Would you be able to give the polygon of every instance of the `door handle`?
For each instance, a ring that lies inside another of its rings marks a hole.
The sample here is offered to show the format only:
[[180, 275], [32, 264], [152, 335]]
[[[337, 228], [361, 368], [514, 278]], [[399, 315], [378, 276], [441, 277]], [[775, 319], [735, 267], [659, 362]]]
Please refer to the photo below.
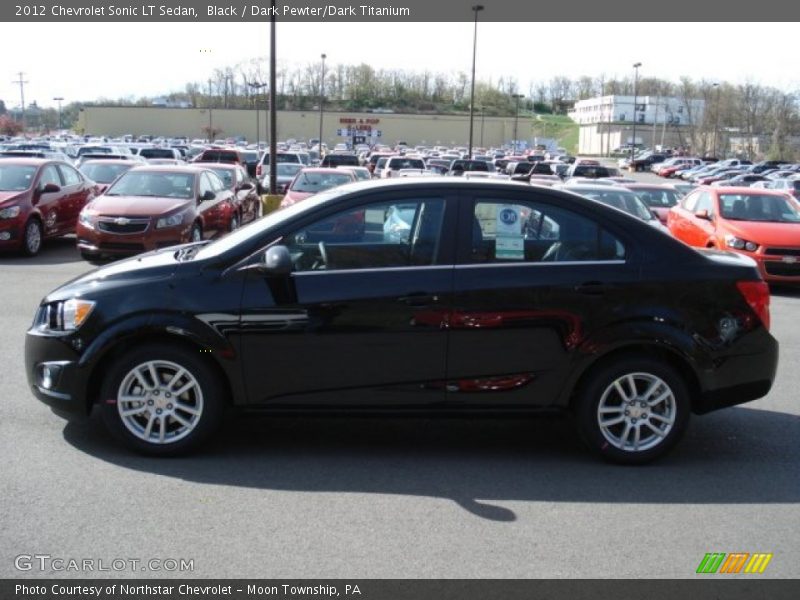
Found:
[[413, 307], [421, 307], [428, 306], [438, 301], [438, 296], [425, 293], [413, 293], [406, 296], [399, 297], [397, 301]]
[[613, 286], [597, 281], [590, 281], [575, 286], [575, 292], [588, 295], [601, 295], [612, 289]]

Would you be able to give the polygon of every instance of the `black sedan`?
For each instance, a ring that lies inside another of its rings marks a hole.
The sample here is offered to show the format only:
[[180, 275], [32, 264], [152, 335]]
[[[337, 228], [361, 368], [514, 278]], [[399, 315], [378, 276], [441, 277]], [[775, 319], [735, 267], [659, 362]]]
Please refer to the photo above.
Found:
[[214, 432], [226, 407], [282, 412], [334, 409], [348, 414], [428, 410], [461, 414], [556, 410], [571, 413], [586, 444], [604, 457], [622, 463], [644, 463], [664, 454], [681, 438], [692, 412], [699, 414], [763, 397], [770, 390], [777, 367], [778, 345], [769, 332], [769, 291], [751, 260], [731, 253], [696, 251], [630, 215], [565, 191], [492, 181], [430, 179], [344, 185], [272, 214], [213, 243], [199, 242], [153, 252], [94, 271], [55, 290], [42, 301], [26, 339], [26, 369], [33, 394], [64, 416], [81, 416], [97, 408], [112, 432], [133, 449], [153, 455], [173, 455], [197, 447]]

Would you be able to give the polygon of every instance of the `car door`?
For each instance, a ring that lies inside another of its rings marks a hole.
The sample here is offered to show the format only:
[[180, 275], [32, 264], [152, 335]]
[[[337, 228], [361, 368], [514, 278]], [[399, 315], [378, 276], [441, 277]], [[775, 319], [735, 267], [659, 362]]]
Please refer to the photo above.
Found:
[[674, 207], [668, 212], [667, 223], [668, 227], [673, 236], [687, 244], [691, 244], [691, 236], [690, 221], [693, 216], [694, 207], [696, 206], [700, 193], [699, 191], [691, 192]]
[[449, 324], [447, 381], [448, 401], [472, 405], [549, 405], [555, 400], [567, 376], [574, 353], [613, 316], [614, 307], [623, 305], [627, 285], [638, 280], [639, 272], [623, 235], [589, 215], [567, 209], [557, 201], [535, 192], [514, 192], [503, 190], [478, 194], [460, 203], [459, 254], [454, 279], [453, 303]]
[[[55, 163], [49, 163], [42, 167], [39, 173], [38, 180], [34, 188], [34, 204], [42, 216], [44, 236], [54, 236], [67, 229], [68, 223], [67, 211], [64, 200], [66, 195], [63, 189], [63, 182]], [[58, 191], [50, 192], [45, 192], [44, 189], [49, 183], [58, 186]]]
[[62, 216], [62, 232], [70, 232], [74, 231], [79, 214], [89, 198], [91, 192], [82, 175], [71, 166], [64, 164], [58, 164], [57, 167], [60, 172], [63, 183], [62, 190], [64, 194], [61, 212]]
[[[704, 191], [699, 193], [696, 204], [687, 216], [687, 228], [689, 241], [690, 245], [698, 247], [705, 247], [709, 244], [709, 240], [713, 238], [715, 228], [713, 220], [713, 209], [712, 200], [709, 192]], [[704, 211], [708, 218], [701, 217], [702, 211]]]
[[241, 348], [244, 380], [252, 403], [279, 405], [326, 404], [387, 407], [435, 403], [443, 400], [447, 338], [446, 324], [452, 292], [454, 223], [453, 202], [441, 193], [372, 194], [346, 207], [332, 205], [320, 216], [308, 217], [274, 239], [287, 246], [293, 256], [294, 270], [289, 277], [272, 280], [262, 276], [249, 276], [243, 296]]
[[203, 225], [203, 238], [208, 239], [214, 237], [224, 230], [225, 209], [223, 202], [229, 202], [232, 192], [225, 189], [223, 184], [215, 174], [208, 172], [204, 172], [199, 175], [198, 194], [198, 210], [202, 217]]

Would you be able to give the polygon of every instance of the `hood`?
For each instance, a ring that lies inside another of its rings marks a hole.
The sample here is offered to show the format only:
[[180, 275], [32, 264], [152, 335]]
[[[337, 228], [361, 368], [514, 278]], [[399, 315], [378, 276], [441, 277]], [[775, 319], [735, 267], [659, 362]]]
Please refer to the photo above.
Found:
[[179, 198], [153, 197], [121, 196], [107, 196], [103, 195], [94, 199], [87, 207], [101, 215], [116, 216], [138, 216], [143, 217], [158, 216], [172, 212], [181, 208], [187, 208], [193, 204], [191, 199]]
[[173, 277], [181, 264], [176, 258], [178, 249], [192, 244], [185, 244], [180, 246], [162, 249], [140, 255], [92, 270], [64, 284], [47, 295], [44, 301], [49, 302], [64, 300], [75, 297], [84, 296], [92, 298], [103, 294], [106, 287], [118, 290], [121, 285], [125, 285], [125, 280], [130, 280], [130, 285], [141, 288]]
[[284, 200], [288, 206], [289, 205], [301, 201], [313, 195], [313, 193], [309, 192], [299, 192], [290, 190], [285, 194]]
[[20, 197], [24, 195], [25, 191], [0, 191], [0, 204], [4, 203], [7, 201], [17, 200], [19, 196]]
[[728, 233], [763, 246], [794, 247], [800, 247], [800, 223], [781, 223], [746, 221], [724, 220], [725, 229]]

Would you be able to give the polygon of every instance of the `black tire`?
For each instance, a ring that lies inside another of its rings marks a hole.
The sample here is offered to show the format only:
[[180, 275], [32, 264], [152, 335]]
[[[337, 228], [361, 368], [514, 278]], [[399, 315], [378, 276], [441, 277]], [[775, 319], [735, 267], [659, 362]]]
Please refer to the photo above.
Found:
[[[621, 464], [631, 465], [646, 464], [668, 453], [682, 437], [688, 425], [691, 409], [690, 397], [686, 383], [680, 373], [667, 363], [648, 358], [638, 358], [630, 356], [603, 363], [588, 374], [588, 378], [581, 386], [573, 406], [576, 425], [581, 437], [588, 447], [609, 461]], [[648, 406], [649, 401], [655, 401], [668, 391], [672, 394], [654, 406]], [[602, 401], [605, 416], [606, 427], [601, 427], [599, 410]], [[658, 385], [648, 397], [644, 396], [650, 385]], [[627, 404], [623, 399], [622, 393], [634, 401], [633, 405]], [[621, 381], [621, 393], [613, 382]], [[633, 449], [634, 442], [641, 444], [641, 448]], [[633, 394], [630, 383], [631, 379], [636, 390]], [[608, 424], [617, 419], [622, 419], [621, 423]], [[656, 434], [652, 427], [661, 430], [661, 434]], [[646, 438], [636, 438], [637, 431]], [[665, 420], [671, 420], [671, 424], [667, 424]], [[630, 427], [626, 435], [626, 426]]]
[[192, 227], [190, 234], [190, 242], [202, 241], [203, 237], [201, 224], [195, 223]]
[[[191, 351], [181, 346], [164, 343], [153, 343], [136, 347], [112, 363], [104, 375], [100, 390], [99, 402], [103, 420], [111, 433], [127, 446], [140, 453], [152, 456], [177, 456], [195, 449], [212, 436], [221, 425], [227, 398], [226, 390], [215, 369], [199, 354], [199, 350]], [[153, 364], [160, 381], [158, 386], [153, 385], [153, 378], [149, 369], [149, 364]], [[125, 395], [143, 398], [141, 402], [120, 402], [120, 397]], [[185, 371], [171, 386], [168, 380], [181, 369]], [[139, 412], [124, 419], [121, 411], [126, 409]], [[192, 385], [181, 394], [171, 396], [168, 391], [176, 392], [188, 385]], [[165, 432], [160, 440], [162, 424]]]
[[43, 238], [43, 232], [42, 225], [38, 218], [32, 218], [27, 221], [23, 230], [22, 248], [22, 252], [25, 256], [32, 257], [38, 254], [41, 249]]

